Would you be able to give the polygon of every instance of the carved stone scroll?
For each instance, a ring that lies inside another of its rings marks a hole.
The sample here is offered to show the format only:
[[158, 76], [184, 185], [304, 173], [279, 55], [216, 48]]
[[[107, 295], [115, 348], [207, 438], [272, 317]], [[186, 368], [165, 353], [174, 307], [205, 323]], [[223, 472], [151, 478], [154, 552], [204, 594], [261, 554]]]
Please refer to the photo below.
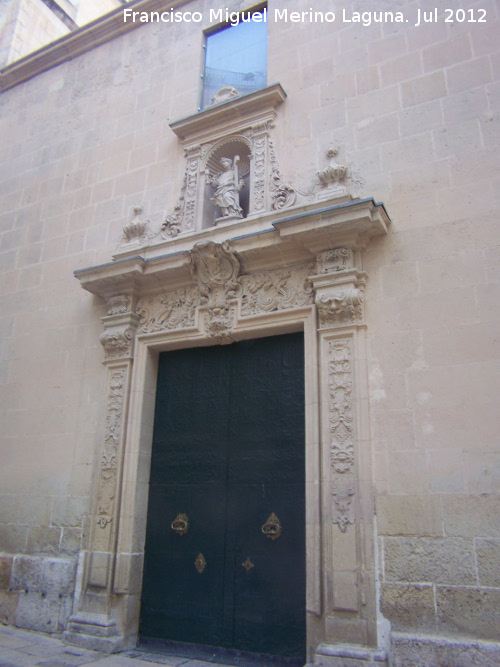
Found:
[[247, 316], [290, 308], [299, 307], [313, 303], [314, 298], [313, 289], [308, 277], [313, 270], [314, 263], [308, 262], [286, 270], [278, 270], [261, 272], [242, 276], [240, 280], [243, 289], [241, 311], [242, 316]]
[[136, 312], [139, 317], [138, 334], [195, 327], [196, 315], [196, 309], [200, 301], [200, 293], [198, 288], [194, 286], [189, 288], [184, 288], [161, 295], [144, 297], [140, 298], [137, 304]]

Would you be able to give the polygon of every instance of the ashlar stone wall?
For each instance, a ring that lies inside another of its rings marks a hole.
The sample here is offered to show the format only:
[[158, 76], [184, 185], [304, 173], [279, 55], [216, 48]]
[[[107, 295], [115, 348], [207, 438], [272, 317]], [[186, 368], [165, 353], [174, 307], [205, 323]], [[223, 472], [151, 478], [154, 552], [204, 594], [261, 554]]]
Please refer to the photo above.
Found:
[[[464, 2], [465, 11], [486, 10], [486, 23], [447, 21], [443, 2], [399, 2], [409, 23], [351, 23], [268, 22], [268, 82], [279, 82], [287, 93], [272, 134], [284, 178], [305, 191], [326, 163], [326, 149], [335, 146], [357, 180], [359, 194], [383, 201], [393, 221], [390, 235], [373, 241], [363, 254], [363, 269], [367, 271], [366, 310], [371, 416], [381, 613], [391, 622], [394, 632], [498, 640], [500, 597], [499, 455], [497, 430], [499, 290], [498, 171], [500, 66], [498, 2]], [[151, 225], [159, 228], [179, 197], [185, 165], [179, 142], [168, 123], [196, 112], [199, 102], [204, 24], [145, 24], [1, 93], [0, 186], [1, 459], [0, 480], [1, 618], [23, 627], [49, 628], [40, 620], [45, 602], [28, 606], [28, 595], [52, 596], [53, 568], [57, 567], [64, 591], [58, 617], [63, 627], [71, 602], [76, 563], [90, 508], [92, 471], [100, 437], [104, 384], [99, 318], [106, 313], [102, 303], [79, 288], [72, 271], [110, 261], [135, 206], [141, 204]], [[431, 12], [437, 4], [438, 20], [415, 27], [418, 9]], [[348, 10], [390, 10], [393, 3], [359, 2]], [[208, 13], [211, 3], [194, 0], [188, 8]], [[293, 0], [294, 10], [307, 11], [311, 3]], [[331, 10], [327, 1], [315, 3], [315, 9]], [[247, 8], [235, 0], [228, 8]], [[269, 10], [284, 5], [270, 0]]]

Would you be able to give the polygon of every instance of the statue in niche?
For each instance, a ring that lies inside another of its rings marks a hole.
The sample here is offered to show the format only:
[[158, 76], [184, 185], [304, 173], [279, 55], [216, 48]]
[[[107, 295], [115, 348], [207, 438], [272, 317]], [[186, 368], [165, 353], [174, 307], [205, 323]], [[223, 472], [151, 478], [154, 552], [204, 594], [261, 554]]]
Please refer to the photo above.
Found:
[[209, 182], [211, 186], [215, 191], [213, 197], [209, 200], [220, 209], [222, 218], [234, 217], [239, 218], [243, 218], [243, 211], [239, 204], [239, 192], [244, 186], [244, 182], [239, 178], [238, 169], [239, 156], [235, 156], [234, 162], [228, 158], [222, 157], [220, 161], [222, 169], [215, 178], [209, 177]]

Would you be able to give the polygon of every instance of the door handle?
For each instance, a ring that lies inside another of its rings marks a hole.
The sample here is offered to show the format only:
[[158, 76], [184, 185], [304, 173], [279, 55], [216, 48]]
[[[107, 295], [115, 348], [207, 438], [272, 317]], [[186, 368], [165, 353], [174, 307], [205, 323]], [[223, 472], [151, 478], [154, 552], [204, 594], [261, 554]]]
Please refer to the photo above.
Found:
[[262, 525], [262, 531], [266, 536], [274, 541], [275, 539], [279, 538], [282, 533], [282, 526], [279, 519], [275, 513], [273, 512], [268, 518], [266, 522]]
[[181, 514], [180, 512], [171, 524], [171, 528], [179, 535], [183, 535], [188, 532], [189, 524], [189, 520], [186, 514]]

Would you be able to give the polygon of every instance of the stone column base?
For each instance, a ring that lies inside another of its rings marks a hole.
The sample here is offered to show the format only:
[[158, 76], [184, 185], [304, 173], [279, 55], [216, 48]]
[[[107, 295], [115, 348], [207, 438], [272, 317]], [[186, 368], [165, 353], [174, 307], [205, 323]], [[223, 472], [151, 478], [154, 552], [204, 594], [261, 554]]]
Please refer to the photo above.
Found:
[[459, 637], [455, 638], [446, 638], [441, 636], [425, 635], [420, 635], [408, 633], [392, 632], [392, 644], [394, 660], [394, 667], [428, 667], [434, 665], [453, 665], [453, 667], [497, 667], [500, 663], [500, 643]]
[[317, 649], [314, 658], [314, 667], [389, 667], [389, 658], [385, 650], [359, 646], [336, 644], [320, 644]]
[[124, 638], [118, 634], [116, 622], [105, 615], [93, 613], [79, 612], [70, 618], [67, 629], [63, 634], [64, 640], [74, 645], [87, 649], [101, 651], [109, 653], [115, 653], [125, 649]]

